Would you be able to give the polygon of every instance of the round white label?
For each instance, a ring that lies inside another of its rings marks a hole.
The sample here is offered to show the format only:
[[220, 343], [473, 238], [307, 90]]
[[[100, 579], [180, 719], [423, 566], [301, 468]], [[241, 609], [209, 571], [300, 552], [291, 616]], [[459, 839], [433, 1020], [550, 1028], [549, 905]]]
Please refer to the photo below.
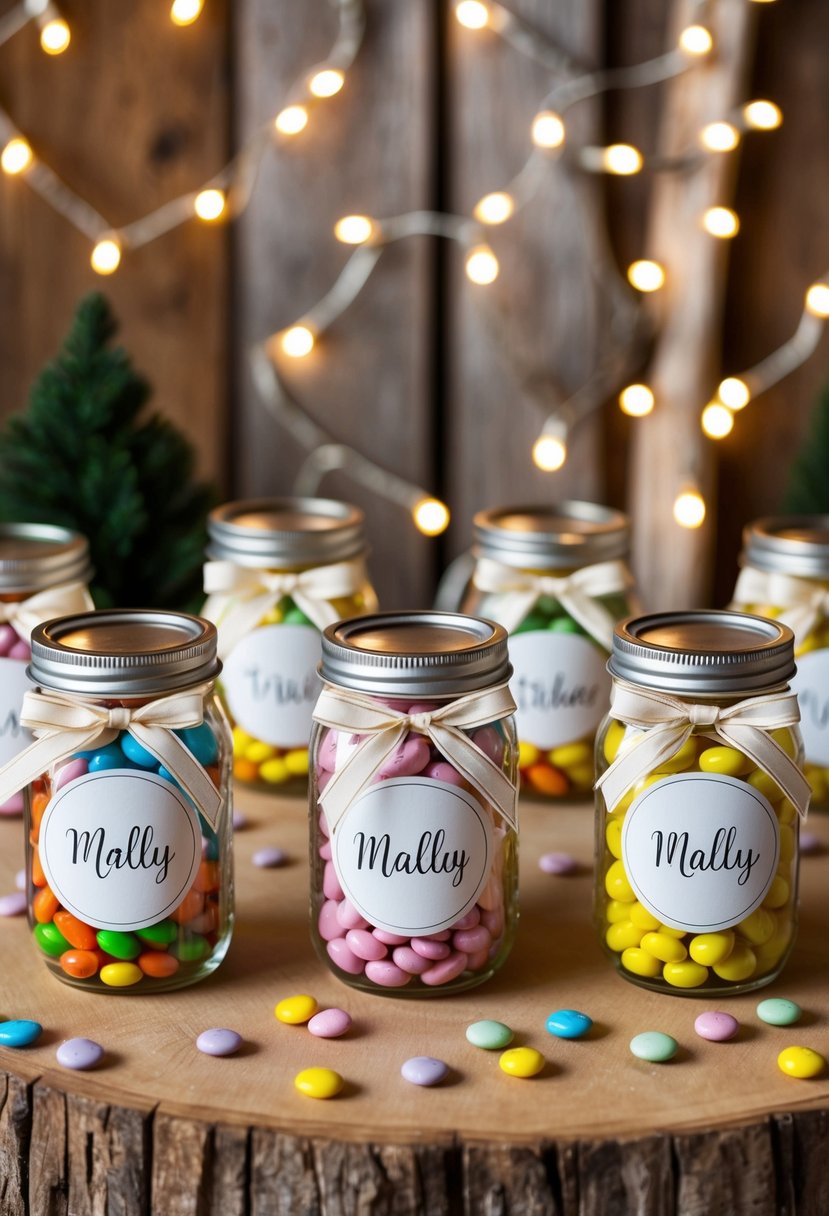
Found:
[[48, 884], [64, 908], [94, 928], [126, 931], [143, 928], [162, 919], [178, 907], [195, 879], [201, 860], [201, 831], [194, 807], [178, 788], [158, 775], [137, 770], [114, 769], [86, 774], [60, 789], [48, 804], [40, 826], [39, 855]]
[[26, 674], [26, 663], [20, 660], [2, 658], [0, 662], [0, 765], [4, 764], [15, 756], [33, 740], [32, 734], [19, 723], [24, 693], [34, 687]]
[[221, 679], [229, 710], [235, 722], [254, 738], [282, 748], [307, 746], [312, 726], [312, 714], [321, 686], [316, 670], [321, 654], [320, 633], [311, 625], [275, 624], [254, 629], [237, 644], [225, 661]]
[[779, 830], [774, 810], [765, 796], [745, 783], [729, 776], [700, 773], [686, 773], [665, 777], [636, 797], [625, 817], [622, 838], [622, 859], [626, 873], [639, 901], [665, 925], [695, 933], [713, 932], [733, 926], [751, 914], [763, 901], [775, 875], [779, 854]]
[[802, 655], [797, 658], [797, 673], [791, 681], [791, 687], [797, 694], [801, 715], [800, 727], [803, 738], [806, 762], [829, 767], [829, 650], [824, 649]]
[[580, 635], [555, 633], [543, 630], [514, 635], [509, 638], [509, 656], [515, 672], [509, 686], [517, 705], [516, 725], [519, 738], [544, 750], [563, 745], [594, 733], [607, 708], [610, 688], [610, 678], [606, 668], [606, 656], [597, 646]]
[[345, 895], [371, 925], [404, 936], [427, 935], [449, 927], [471, 910], [488, 879], [493, 858], [493, 830], [490, 816], [470, 793], [442, 781], [416, 777], [403, 777], [377, 782], [362, 794], [342, 817], [334, 833], [332, 860]]

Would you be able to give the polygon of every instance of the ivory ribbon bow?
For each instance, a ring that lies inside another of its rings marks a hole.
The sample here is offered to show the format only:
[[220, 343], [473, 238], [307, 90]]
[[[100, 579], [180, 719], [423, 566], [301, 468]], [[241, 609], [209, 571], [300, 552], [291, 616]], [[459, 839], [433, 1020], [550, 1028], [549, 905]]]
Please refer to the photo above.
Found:
[[426, 736], [513, 828], [517, 828], [517, 789], [503, 771], [463, 732], [484, 726], [513, 714], [517, 707], [506, 684], [461, 696], [433, 711], [408, 715], [385, 707], [369, 696], [326, 684], [312, 714], [315, 721], [339, 731], [365, 736], [333, 775], [320, 796], [332, 834], [349, 806], [363, 791], [377, 771], [411, 730]]
[[601, 789], [610, 812], [626, 792], [640, 780], [676, 754], [691, 735], [693, 727], [705, 727], [726, 745], [742, 751], [764, 772], [776, 782], [801, 816], [806, 814], [811, 793], [809, 785], [796, 764], [767, 732], [796, 724], [800, 719], [796, 695], [788, 689], [752, 697], [726, 707], [678, 699], [657, 691], [614, 680], [611, 696], [611, 717], [646, 730], [629, 748], [619, 752], [609, 767], [597, 780], [596, 788]]
[[0, 623], [10, 624], [22, 639], [28, 640], [33, 629], [44, 622], [56, 617], [92, 610], [95, 606], [83, 582], [77, 582], [47, 588], [19, 602], [0, 602]]
[[58, 762], [95, 745], [102, 747], [114, 740], [125, 729], [174, 776], [209, 822], [215, 828], [223, 798], [200, 763], [173, 731], [202, 724], [204, 697], [210, 686], [203, 685], [133, 707], [106, 707], [53, 691], [32, 690], [24, 693], [21, 723], [36, 733], [35, 741], [0, 769], [0, 804]]
[[289, 574], [239, 566], [229, 561], [211, 561], [205, 564], [204, 589], [208, 597], [201, 614], [218, 626], [218, 657], [225, 659], [234, 648], [284, 596], [290, 596], [298, 607], [320, 631], [339, 619], [339, 615], [329, 601], [349, 597], [364, 589], [368, 583], [364, 559], [358, 558]]
[[732, 606], [739, 607], [748, 604], [762, 606], [768, 605], [783, 608], [783, 613], [776, 619], [792, 628], [798, 642], [803, 641], [822, 617], [829, 616], [829, 590], [819, 586], [809, 579], [778, 573], [766, 572], [746, 565], [740, 572], [732, 600]]
[[574, 620], [582, 626], [590, 636], [607, 650], [611, 649], [615, 619], [595, 597], [630, 591], [633, 584], [631, 575], [622, 561], [607, 561], [584, 567], [566, 576], [540, 575], [514, 568], [483, 556], [477, 561], [472, 584], [481, 591], [505, 596], [498, 609], [498, 621], [512, 633], [543, 595], [555, 598]]

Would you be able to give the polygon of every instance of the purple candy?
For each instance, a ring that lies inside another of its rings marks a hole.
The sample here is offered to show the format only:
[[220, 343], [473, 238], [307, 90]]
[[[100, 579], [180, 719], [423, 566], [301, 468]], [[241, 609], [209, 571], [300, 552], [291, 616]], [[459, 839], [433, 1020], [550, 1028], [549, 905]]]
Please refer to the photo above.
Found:
[[822, 843], [819, 837], [813, 833], [808, 831], [802, 831], [799, 838], [800, 852], [805, 855], [819, 853], [822, 849]]
[[694, 1024], [695, 1031], [702, 1038], [712, 1041], [725, 1041], [734, 1037], [739, 1029], [739, 1023], [735, 1017], [728, 1013], [720, 1011], [706, 1011], [697, 1017]]
[[4, 656], [8, 654], [11, 649], [19, 639], [17, 634], [11, 626], [3, 623], [0, 627], [0, 656]]
[[76, 1070], [86, 1070], [95, 1067], [104, 1056], [104, 1048], [96, 1042], [86, 1038], [79, 1037], [64, 1041], [57, 1049], [56, 1054], [57, 1062], [64, 1067]]
[[446, 1063], [438, 1059], [430, 1057], [414, 1057], [405, 1061], [401, 1068], [401, 1074], [404, 1079], [413, 1084], [426, 1087], [434, 1086], [444, 1080], [449, 1070]]
[[237, 809], [233, 813], [232, 823], [234, 830], [240, 830], [246, 827], [248, 822], [246, 815], [242, 811]]
[[345, 1034], [352, 1027], [352, 1019], [346, 1011], [336, 1007], [321, 1010], [308, 1021], [307, 1028], [315, 1037], [328, 1038], [336, 1038]]
[[275, 846], [266, 846], [254, 852], [252, 857], [252, 861], [254, 865], [260, 868], [275, 868], [283, 865], [288, 861], [288, 856], [283, 849]]
[[540, 869], [546, 874], [561, 876], [574, 874], [579, 870], [579, 864], [575, 858], [568, 854], [557, 852], [551, 852], [542, 855], [539, 859], [538, 864]]
[[24, 802], [22, 791], [14, 794], [4, 803], [0, 807], [0, 815], [5, 816], [16, 816], [22, 814]]
[[20, 639], [15, 643], [7, 653], [7, 657], [14, 660], [27, 661], [31, 658], [31, 651], [28, 643]]
[[15, 886], [17, 890], [24, 891], [27, 885], [26, 873], [25, 869], [19, 869], [15, 875]]
[[26, 912], [27, 906], [27, 897], [25, 891], [17, 891], [0, 897], [0, 917], [11, 917], [21, 915]]
[[225, 1056], [233, 1054], [238, 1051], [243, 1041], [242, 1036], [233, 1030], [224, 1028], [212, 1028], [201, 1032], [196, 1041], [196, 1047], [200, 1052], [213, 1056]]

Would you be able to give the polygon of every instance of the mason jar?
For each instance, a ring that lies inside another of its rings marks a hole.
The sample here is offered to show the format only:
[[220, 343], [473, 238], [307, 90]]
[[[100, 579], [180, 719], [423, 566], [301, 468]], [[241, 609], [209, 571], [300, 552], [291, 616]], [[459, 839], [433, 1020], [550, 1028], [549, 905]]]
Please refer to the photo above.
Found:
[[321, 673], [324, 685], [314, 713], [310, 791], [311, 933], [318, 955], [345, 984], [371, 992], [419, 996], [458, 992], [484, 982], [502, 965], [511, 948], [518, 911], [516, 750], [506, 632], [494, 622], [443, 612], [403, 612], [353, 618], [327, 628], [323, 635]]
[[215, 626], [200, 618], [167, 611], [109, 610], [62, 617], [34, 629], [29, 673], [35, 687], [24, 696], [24, 721], [38, 733], [36, 741], [0, 771], [0, 791], [25, 785], [29, 919], [35, 944], [51, 973], [70, 984], [92, 991], [158, 992], [190, 984], [215, 971], [228, 949], [233, 919], [233, 889], [230, 784], [232, 747], [228, 725], [213, 692], [218, 670]]
[[610, 683], [606, 667], [615, 622], [636, 610], [632, 577], [626, 564], [629, 550], [629, 522], [624, 514], [593, 503], [566, 501], [546, 507], [515, 507], [481, 511], [474, 518], [474, 571], [460, 608], [500, 622], [510, 633], [510, 658], [514, 671], [511, 688], [516, 701], [521, 789], [551, 799], [586, 797], [592, 792], [594, 735], [605, 710]]
[[233, 728], [234, 777], [243, 783], [268, 789], [306, 786], [313, 707], [319, 691], [320, 630], [339, 619], [377, 610], [377, 599], [367, 572], [363, 511], [335, 500], [310, 498], [277, 498], [233, 502], [215, 509], [208, 518], [209, 547], [204, 576], [207, 600], [202, 613], [219, 627], [219, 654], [224, 666], [218, 690]]
[[801, 770], [802, 748], [797, 700], [789, 682], [795, 671], [792, 630], [768, 619], [726, 611], [684, 611], [634, 617], [616, 626], [609, 668], [613, 678], [611, 708], [597, 739], [596, 919], [605, 950], [622, 976], [651, 990], [708, 997], [752, 990], [773, 981], [788, 958], [796, 933], [799, 819], [808, 808], [809, 788]]
[[[30, 687], [25, 667], [31, 655], [29, 640], [35, 626], [53, 617], [94, 608], [87, 586], [92, 573], [86, 538], [69, 529], [53, 525], [9, 522], [0, 524], [0, 767], [31, 742], [33, 736], [20, 725], [20, 712], [24, 693]], [[0, 815], [15, 815], [23, 812], [23, 795], [18, 791], [0, 806]]]
[[812, 789], [812, 809], [829, 809], [829, 515], [768, 517], [754, 522], [745, 527], [738, 576], [731, 607], [782, 621], [794, 631], [797, 673], [791, 682], [800, 704], [806, 775]]

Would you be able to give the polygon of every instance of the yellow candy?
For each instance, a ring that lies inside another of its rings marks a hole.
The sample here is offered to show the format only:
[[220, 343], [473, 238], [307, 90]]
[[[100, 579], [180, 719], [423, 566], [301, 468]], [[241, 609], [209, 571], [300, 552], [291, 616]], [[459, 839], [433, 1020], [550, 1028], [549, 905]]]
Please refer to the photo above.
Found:
[[613, 924], [630, 918], [631, 912], [631, 904], [614, 899], [610, 899], [606, 905], [605, 910], [605, 916], [608, 923]]
[[701, 986], [708, 978], [708, 968], [690, 960], [679, 962], [666, 962], [663, 971], [663, 977], [665, 981], [675, 987], [689, 989]]
[[642, 977], [654, 978], [662, 972], [662, 964], [656, 958], [640, 948], [627, 948], [621, 955], [621, 962], [623, 967], [632, 973]]
[[631, 908], [629, 905], [622, 905], [629, 909], [628, 915], [632, 922], [645, 931], [654, 931], [660, 928], [660, 923], [642, 904], [637, 901]]
[[704, 966], [709, 967], [721, 964], [731, 955], [735, 944], [735, 935], [730, 930], [697, 935], [692, 938], [689, 944], [689, 953], [693, 961]]
[[137, 983], [143, 978], [143, 973], [140, 967], [133, 963], [127, 962], [119, 962], [105, 965], [100, 970], [99, 977], [103, 983], [111, 987], [128, 987]]
[[698, 758], [698, 764], [701, 771], [712, 773], [723, 774], [736, 777], [744, 774], [752, 768], [752, 761], [737, 749], [724, 746], [714, 746], [703, 751]]
[[314, 997], [306, 994], [298, 994], [281, 1000], [275, 1007], [274, 1012], [277, 1019], [284, 1023], [294, 1025], [306, 1023], [318, 1011], [318, 1003]]
[[771, 937], [765, 943], [754, 950], [756, 958], [758, 974], [767, 974], [775, 969], [789, 947], [793, 934], [793, 924], [788, 916], [775, 916], [776, 927]]
[[534, 1048], [528, 1047], [518, 1047], [505, 1050], [499, 1058], [499, 1067], [509, 1075], [521, 1078], [529, 1078], [535, 1076], [544, 1068], [545, 1060], [542, 1054]]
[[760, 907], [736, 926], [740, 934], [744, 938], [753, 946], [760, 946], [768, 942], [776, 928], [776, 922], [774, 916], [764, 908]]
[[583, 742], [575, 742], [554, 748], [549, 753], [549, 761], [557, 767], [567, 770], [586, 764], [592, 766], [592, 749], [589, 743]]
[[789, 865], [793, 859], [795, 851], [795, 832], [792, 826], [780, 825], [780, 841], [779, 864]]
[[676, 938], [660, 932], [649, 932], [643, 936], [640, 943], [641, 947], [655, 958], [665, 963], [678, 964], [683, 962], [687, 957], [687, 950], [684, 944]]
[[620, 722], [615, 720], [611, 720], [603, 740], [603, 750], [606, 761], [610, 764], [615, 759], [625, 735], [625, 726]]
[[540, 754], [539, 749], [533, 745], [523, 741], [519, 741], [518, 748], [518, 758], [519, 768], [523, 769], [531, 766], [539, 760]]
[[690, 736], [676, 754], [668, 761], [662, 763], [660, 771], [663, 775], [669, 773], [678, 773], [690, 767], [696, 760], [698, 747], [697, 740]]
[[290, 774], [283, 758], [276, 757], [263, 763], [259, 771], [259, 775], [262, 779], [270, 784], [278, 784], [282, 783], [288, 779]]
[[307, 1096], [318, 1099], [326, 1099], [334, 1097], [342, 1090], [344, 1082], [342, 1076], [334, 1070], [323, 1067], [312, 1067], [302, 1071], [295, 1077], [294, 1084], [297, 1090]]
[[614, 858], [621, 859], [622, 853], [621, 838], [623, 826], [623, 821], [616, 818], [610, 818], [607, 823], [606, 832], [606, 841], [608, 849]]
[[234, 727], [232, 734], [233, 742], [233, 754], [235, 758], [243, 755], [245, 748], [254, 740], [250, 735], [239, 727]]
[[684, 938], [687, 931], [662, 924], [660, 924], [657, 929], [661, 934], [676, 938]]
[[305, 748], [290, 750], [284, 757], [284, 763], [289, 774], [296, 776], [302, 776], [307, 775], [309, 768], [309, 763], [308, 750]]
[[777, 1059], [778, 1067], [789, 1076], [800, 1079], [808, 1079], [818, 1076], [823, 1072], [826, 1062], [821, 1054], [808, 1047], [796, 1046], [791, 1046], [780, 1052]]
[[778, 909], [783, 907], [789, 902], [790, 892], [790, 885], [786, 878], [778, 874], [774, 878], [764, 901], [765, 908]]
[[282, 622], [284, 618], [284, 613], [279, 606], [274, 606], [261, 620], [260, 625], [265, 625], [278, 624]]
[[596, 776], [594, 767], [592, 763], [574, 766], [567, 770], [567, 774], [574, 786], [583, 790], [591, 789], [593, 785]]
[[605, 877], [605, 888], [609, 896], [622, 902], [631, 902], [635, 901], [635, 895], [626, 875], [622, 862], [618, 860], [613, 862], [609, 868]]
[[810, 634], [795, 648], [795, 656], [798, 657], [803, 654], [809, 653], [819, 649], [819, 642], [815, 634]]
[[629, 948], [639, 946], [642, 939], [644, 931], [636, 926], [629, 919], [615, 923], [610, 924], [605, 935], [605, 939], [608, 946], [612, 951], [619, 953]]
[[796, 820], [797, 812], [793, 803], [785, 798], [780, 804], [776, 811], [778, 818], [780, 824], [790, 825]]
[[275, 752], [275, 748], [271, 745], [262, 741], [254, 740], [245, 747], [242, 754], [245, 759], [255, 764], [260, 764], [274, 756]]
[[785, 728], [781, 728], [771, 732], [771, 736], [783, 749], [790, 758], [794, 758], [796, 753], [796, 746], [791, 731]]
[[774, 780], [766, 773], [759, 769], [755, 769], [747, 778], [749, 784], [763, 794], [772, 803], [779, 801], [783, 796], [783, 792]]
[[636, 783], [618, 802], [612, 813], [618, 816], [623, 816], [630, 807], [633, 802], [643, 791], [659, 781], [664, 779], [667, 774], [663, 771], [652, 774]]
[[746, 980], [754, 974], [756, 967], [756, 957], [750, 946], [743, 942], [736, 941], [732, 952], [724, 962], [713, 965], [714, 972], [721, 978], [731, 982], [741, 982]]

